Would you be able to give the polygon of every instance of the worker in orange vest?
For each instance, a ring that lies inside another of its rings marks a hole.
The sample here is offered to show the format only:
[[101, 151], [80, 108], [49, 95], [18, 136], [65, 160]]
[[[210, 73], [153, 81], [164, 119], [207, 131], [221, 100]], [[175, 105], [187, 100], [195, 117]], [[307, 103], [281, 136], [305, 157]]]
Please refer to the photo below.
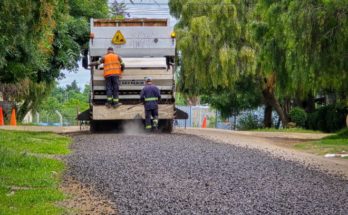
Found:
[[104, 75], [106, 87], [106, 91], [107, 99], [106, 105], [109, 109], [111, 106], [115, 108], [123, 104], [119, 102], [119, 82], [120, 76], [121, 76], [125, 66], [120, 56], [114, 53], [113, 47], [109, 47], [107, 50], [107, 54], [102, 57], [99, 61], [90, 63], [90, 66], [98, 65], [102, 63], [104, 64]]

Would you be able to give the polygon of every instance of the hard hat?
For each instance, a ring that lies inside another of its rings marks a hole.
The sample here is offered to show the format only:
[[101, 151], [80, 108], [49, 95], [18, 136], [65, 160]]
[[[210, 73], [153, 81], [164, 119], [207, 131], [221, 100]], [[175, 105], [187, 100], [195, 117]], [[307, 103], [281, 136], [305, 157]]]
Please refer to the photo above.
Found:
[[152, 77], [146, 77], [146, 81], [148, 82], [152, 81]]

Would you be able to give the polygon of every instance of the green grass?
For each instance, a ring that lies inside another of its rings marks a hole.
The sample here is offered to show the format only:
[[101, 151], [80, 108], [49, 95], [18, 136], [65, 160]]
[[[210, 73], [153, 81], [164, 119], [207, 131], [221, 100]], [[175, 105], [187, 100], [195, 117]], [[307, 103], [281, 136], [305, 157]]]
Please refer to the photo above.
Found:
[[348, 129], [344, 129], [337, 133], [338, 134], [331, 135], [322, 139], [318, 141], [309, 142], [301, 143], [295, 145], [295, 148], [313, 153], [320, 155], [324, 155], [328, 153], [341, 153], [343, 152], [348, 153]]
[[0, 214], [60, 214], [64, 213], [64, 209], [56, 206], [56, 202], [64, 199], [64, 195], [58, 189], [61, 174], [64, 168], [64, 164], [62, 161], [36, 156], [38, 154], [62, 155], [69, 153], [68, 146], [70, 142], [69, 138], [49, 133], [24, 132], [10, 131], [4, 131], [0, 130]]
[[55, 134], [47, 132], [31, 132], [11, 131], [11, 132], [0, 130], [0, 141], [1, 145], [5, 147], [16, 151], [17, 152], [43, 153], [44, 154], [65, 154], [69, 153], [68, 146], [69, 142], [69, 138]]
[[252, 131], [265, 132], [286, 132], [303, 133], [322, 133], [321, 131], [317, 131], [311, 130], [300, 128], [288, 128], [284, 129], [270, 128], [264, 128], [260, 129], [256, 129]]

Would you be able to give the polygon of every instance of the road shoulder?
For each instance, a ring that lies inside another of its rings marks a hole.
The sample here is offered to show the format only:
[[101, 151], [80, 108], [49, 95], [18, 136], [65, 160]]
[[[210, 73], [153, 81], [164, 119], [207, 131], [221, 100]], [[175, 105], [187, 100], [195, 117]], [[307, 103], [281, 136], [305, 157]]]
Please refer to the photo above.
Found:
[[293, 149], [288, 145], [304, 141], [315, 140], [327, 136], [327, 134], [320, 134], [290, 133], [283, 134], [280, 132], [251, 132], [233, 131], [214, 129], [186, 128], [188, 129], [176, 129], [174, 133], [194, 135], [198, 136], [218, 142], [235, 145], [236, 146], [261, 150], [273, 156], [283, 159], [297, 162], [317, 168], [327, 173], [338, 175], [348, 179], [348, 159], [327, 158]]

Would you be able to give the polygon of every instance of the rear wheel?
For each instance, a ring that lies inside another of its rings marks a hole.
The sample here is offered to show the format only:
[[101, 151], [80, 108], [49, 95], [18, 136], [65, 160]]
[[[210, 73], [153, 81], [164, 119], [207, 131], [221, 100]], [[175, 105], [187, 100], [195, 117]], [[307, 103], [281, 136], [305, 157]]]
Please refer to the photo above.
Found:
[[90, 132], [93, 133], [100, 133], [98, 132], [108, 133], [113, 132], [111, 133], [117, 132], [115, 133], [122, 132], [122, 121], [112, 120], [91, 120], [90, 123]]
[[100, 131], [101, 129], [101, 123], [99, 121], [91, 120], [90, 123], [90, 132], [95, 133]]
[[162, 131], [164, 133], [171, 133], [173, 130], [173, 119], [169, 119], [165, 120], [160, 120], [159, 123], [159, 127], [160, 131]]

